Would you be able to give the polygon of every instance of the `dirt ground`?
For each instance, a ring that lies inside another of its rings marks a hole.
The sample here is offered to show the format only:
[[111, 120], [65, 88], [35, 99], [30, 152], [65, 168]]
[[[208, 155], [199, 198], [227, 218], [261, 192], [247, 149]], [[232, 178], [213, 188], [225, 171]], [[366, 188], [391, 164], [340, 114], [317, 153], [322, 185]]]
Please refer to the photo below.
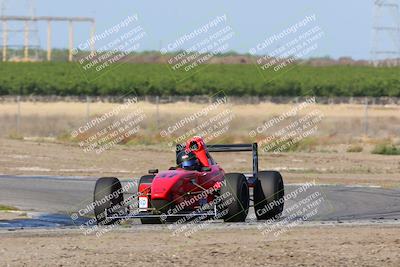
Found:
[[[77, 144], [14, 140], [8, 139], [0, 139], [0, 174], [15, 175], [92, 176], [92, 177], [113, 176], [124, 178], [137, 178], [147, 173], [148, 169], [154, 168], [165, 169], [175, 164], [174, 152], [165, 147], [149, 146], [116, 146], [100, 154], [93, 152], [84, 152]], [[400, 156], [377, 155], [366, 152], [357, 153], [339, 152], [335, 153], [321, 152], [308, 153], [294, 152], [277, 154], [268, 154], [260, 153], [260, 159], [259, 166], [260, 170], [270, 169], [282, 171], [285, 183], [300, 183], [314, 180], [320, 184], [338, 184], [377, 185], [387, 187], [400, 187]], [[217, 161], [223, 166], [226, 171], [232, 171], [251, 172], [251, 153], [223, 153], [214, 155]]]
[[322, 226], [320, 227], [299, 227], [292, 229], [276, 238], [264, 236], [256, 229], [231, 229], [227, 228], [208, 230], [203, 230], [188, 237], [172, 237], [168, 229], [161, 230], [117, 229], [98, 238], [94, 236], [85, 236], [77, 230], [68, 230], [0, 232], [0, 266], [156, 266], [163, 265], [188, 266], [400, 266], [400, 228], [396, 226], [342, 226], [332, 227]]
[[[379, 266], [400, 266], [400, 225], [339, 225], [334, 226], [314, 225], [300, 226], [289, 229], [277, 237], [265, 235], [254, 226], [233, 227], [222, 223], [220, 227], [206, 228], [188, 237], [182, 236], [176, 237], [165, 227], [148, 227], [141, 225], [126, 227], [120, 227], [98, 238], [93, 235], [85, 236], [80, 229], [64, 229], [0, 230], [0, 266], [152, 266], [163, 265], [190, 266]], [[43, 139], [19, 140], [0, 138], [0, 174], [13, 175], [90, 176], [114, 176], [122, 178], [137, 178], [144, 174], [151, 168], [165, 169], [175, 164], [174, 151], [164, 146], [124, 146], [118, 145], [100, 154], [93, 152], [84, 152], [78, 144], [58, 142]], [[285, 183], [302, 183], [314, 180], [321, 184], [374, 185], [389, 187], [400, 187], [400, 156], [373, 155], [366, 149], [359, 153], [349, 153], [339, 146], [325, 152], [295, 152], [275, 154], [260, 153], [260, 169], [274, 169], [282, 172]], [[225, 153], [213, 155], [226, 171], [251, 171], [251, 153]], [[18, 219], [21, 214], [11, 213], [4, 213], [0, 220]]]

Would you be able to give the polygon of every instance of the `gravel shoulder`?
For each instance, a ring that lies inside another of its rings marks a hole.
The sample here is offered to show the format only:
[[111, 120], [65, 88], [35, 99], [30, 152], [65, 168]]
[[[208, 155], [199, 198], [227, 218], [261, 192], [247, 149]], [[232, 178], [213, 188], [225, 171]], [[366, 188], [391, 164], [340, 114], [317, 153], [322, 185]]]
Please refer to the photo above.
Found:
[[343, 226], [297, 227], [289, 230], [276, 238], [268, 235], [264, 236], [256, 229], [232, 229], [228, 228], [203, 230], [188, 237], [173, 237], [168, 229], [155, 231], [146, 229], [124, 228], [115, 229], [98, 238], [94, 236], [85, 236], [78, 230], [30, 230], [11, 232], [0, 231], [0, 266], [151, 266], [165, 264], [172, 264], [182, 266], [208, 266], [212, 265], [225, 266], [360, 266], [400, 266], [400, 260], [398, 256], [400, 252], [400, 228], [396, 226], [382, 226]]
[[[137, 178], [144, 174], [151, 168], [166, 169], [175, 164], [174, 152], [164, 147], [152, 146], [116, 146], [111, 149], [100, 154], [89, 152], [85, 153], [77, 144], [0, 139], [0, 174], [15, 175], [40, 175], [63, 176], [89, 176], [93, 177], [106, 176], [112, 176], [130, 178]], [[398, 156], [375, 155], [367, 153], [348, 153], [344, 152], [332, 153], [325, 153], [319, 152], [309, 153], [293, 152], [278, 154], [260, 154], [259, 163], [259, 169], [272, 169], [281, 171], [286, 183], [302, 183], [314, 180], [319, 184], [376, 185], [386, 187], [400, 187], [400, 161]], [[225, 170], [233, 172], [238, 171], [242, 172], [251, 171], [251, 154], [223, 153], [213, 155]]]
[[[184, 266], [311, 266], [400, 266], [400, 228], [397, 224], [355, 225], [347, 224], [298, 226], [289, 229], [278, 236], [266, 235], [257, 227], [243, 228], [221, 224], [221, 227], [208, 227], [189, 236], [173, 236], [167, 228], [149, 228], [132, 225], [118, 228], [98, 238], [94, 235], [85, 236], [80, 229], [46, 229], [0, 230], [0, 266], [150, 266], [166, 264]], [[162, 147], [136, 147], [118, 146], [99, 155], [92, 153], [85, 153], [76, 145], [57, 143], [0, 139], [0, 174], [15, 175], [40, 175], [92, 177], [105, 176], [130, 177], [137, 178], [153, 167], [161, 169], [174, 165], [174, 153]], [[400, 162], [397, 156], [385, 156], [362, 153], [285, 153], [276, 155], [260, 155], [260, 169], [273, 169], [280, 170], [285, 178], [285, 183], [302, 183], [314, 180], [320, 184], [375, 185], [386, 187], [400, 187]], [[229, 171], [245, 171], [251, 169], [251, 155], [226, 154], [217, 159]], [[19, 219], [17, 214], [3, 214], [0, 220]], [[157, 166], [149, 166], [148, 162], [155, 162]]]

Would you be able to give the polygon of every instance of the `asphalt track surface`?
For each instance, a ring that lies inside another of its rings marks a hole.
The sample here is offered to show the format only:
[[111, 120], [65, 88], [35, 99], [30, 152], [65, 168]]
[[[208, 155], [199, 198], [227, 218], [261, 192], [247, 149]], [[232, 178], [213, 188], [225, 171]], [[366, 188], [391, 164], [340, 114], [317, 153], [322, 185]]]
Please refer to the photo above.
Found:
[[[66, 227], [78, 225], [86, 219], [81, 218], [73, 222], [70, 215], [86, 207], [92, 200], [96, 178], [68, 177], [30, 176], [14, 176], [0, 175], [0, 204], [15, 206], [22, 210], [27, 210], [34, 219], [26, 220], [0, 221], [0, 228], [50, 227]], [[328, 222], [333, 221], [337, 222], [358, 221], [383, 221], [400, 222], [400, 189], [387, 189], [376, 187], [370, 187], [335, 185], [317, 185], [301, 190], [302, 184], [286, 184], [285, 189], [285, 195], [290, 198], [285, 202], [285, 211], [293, 210], [282, 217], [284, 217], [294, 213], [310, 204], [314, 204], [308, 211], [317, 210], [315, 214], [310, 212], [306, 222]], [[298, 203], [303, 200], [304, 206], [294, 209]], [[255, 214], [251, 207], [248, 218]], [[245, 224], [251, 224], [255, 222], [249, 219]], [[290, 192], [296, 192], [295, 196]], [[310, 202], [304, 202], [307, 198]]]

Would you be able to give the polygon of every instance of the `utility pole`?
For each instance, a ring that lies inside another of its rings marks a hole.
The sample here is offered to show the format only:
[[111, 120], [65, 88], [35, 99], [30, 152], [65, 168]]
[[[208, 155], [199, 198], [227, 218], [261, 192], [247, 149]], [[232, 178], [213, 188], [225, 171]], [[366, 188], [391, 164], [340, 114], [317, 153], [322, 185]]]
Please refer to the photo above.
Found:
[[[3, 41], [2, 43], [3, 47], [2, 52], [2, 61], [5, 62], [7, 61], [7, 54], [8, 32], [7, 21], [2, 21], [2, 37]], [[5, 4], [6, 6], [5, 0], [1, 0], [0, 3], [0, 16], [4, 16], [5, 12]]]
[[2, 58], [3, 62], [6, 62], [7, 60], [7, 52], [8, 32], [7, 21], [3, 21], [2, 23], [3, 33], [3, 45]]
[[94, 20], [92, 22], [92, 26], [90, 34], [91, 43], [90, 44], [91, 50], [91, 54], [94, 54], [95, 50], [95, 38], [96, 24]]
[[73, 39], [74, 35], [73, 28], [73, 21], [71, 20], [69, 20], [69, 57], [68, 59], [71, 63], [73, 59], [73, 45], [74, 41]]
[[29, 21], [25, 21], [24, 34], [24, 61], [28, 61], [29, 55]]
[[51, 22], [49, 19], [47, 22], [47, 61], [51, 61], [52, 51], [51, 43], [52, 33]]

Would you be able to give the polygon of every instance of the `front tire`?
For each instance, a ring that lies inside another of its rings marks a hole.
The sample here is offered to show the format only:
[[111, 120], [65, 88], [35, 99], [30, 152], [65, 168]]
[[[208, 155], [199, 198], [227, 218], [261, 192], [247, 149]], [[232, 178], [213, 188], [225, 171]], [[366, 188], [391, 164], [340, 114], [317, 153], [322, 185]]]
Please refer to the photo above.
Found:
[[258, 180], [254, 188], [254, 207], [256, 216], [258, 220], [276, 219], [280, 217], [284, 207], [284, 186], [282, 177], [280, 173], [276, 171], [262, 171], [258, 173]]
[[[225, 183], [222, 184], [220, 193], [221, 201], [221, 205], [225, 202], [228, 204], [222, 208], [223, 212], [227, 214], [223, 216], [224, 222], [244, 222], [247, 216], [249, 207], [249, 190], [246, 177], [241, 173], [229, 173], [225, 175]], [[221, 207], [219, 208], [221, 211]]]
[[118, 178], [112, 177], [104, 177], [98, 179], [95, 186], [94, 193], [94, 202], [95, 206], [94, 211], [98, 226], [99, 225], [109, 225], [114, 224], [120, 221], [117, 219], [106, 219], [106, 214], [111, 215], [109, 214], [116, 213], [121, 210], [122, 210], [123, 202], [122, 186]]

